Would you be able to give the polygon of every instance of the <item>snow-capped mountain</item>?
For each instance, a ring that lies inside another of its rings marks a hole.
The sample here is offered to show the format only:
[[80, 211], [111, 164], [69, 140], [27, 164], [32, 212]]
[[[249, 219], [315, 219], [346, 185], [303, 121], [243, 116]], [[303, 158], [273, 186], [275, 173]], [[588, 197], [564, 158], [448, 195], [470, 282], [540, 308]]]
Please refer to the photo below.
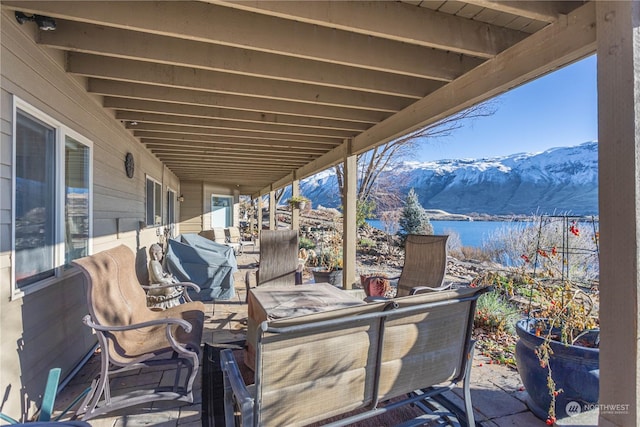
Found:
[[[588, 142], [577, 146], [554, 148], [541, 153], [525, 154], [521, 153], [503, 157], [479, 159], [443, 160], [431, 162], [405, 162], [401, 167], [385, 173], [394, 175], [394, 180], [405, 183], [402, 190], [405, 195], [412, 186], [418, 195], [421, 203], [426, 209], [441, 209], [451, 213], [469, 214], [473, 213], [498, 214], [566, 213], [582, 215], [598, 213], [598, 171], [597, 142]], [[304, 180], [301, 184], [301, 192], [313, 201], [314, 206], [338, 207], [340, 203], [335, 176], [332, 169]]]

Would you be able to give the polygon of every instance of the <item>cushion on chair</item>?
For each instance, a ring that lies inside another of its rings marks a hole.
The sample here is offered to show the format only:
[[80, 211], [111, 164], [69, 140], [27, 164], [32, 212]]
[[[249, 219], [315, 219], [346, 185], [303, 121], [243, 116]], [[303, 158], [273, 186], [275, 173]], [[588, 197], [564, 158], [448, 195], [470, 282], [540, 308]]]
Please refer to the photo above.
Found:
[[[146, 294], [138, 282], [135, 273], [134, 254], [127, 246], [119, 246], [73, 262], [85, 270], [85, 276], [89, 278], [89, 289], [87, 293], [89, 312], [96, 323], [106, 326], [125, 326], [158, 319], [173, 318], [184, 319], [193, 325], [192, 331], [188, 333], [174, 325], [178, 341], [186, 345], [191, 345], [193, 350], [198, 351], [200, 344], [204, 319], [204, 305], [200, 302], [185, 303], [164, 311], [153, 311], [146, 307]], [[148, 328], [128, 331], [110, 332], [109, 353], [114, 362], [125, 364], [138, 357], [151, 358], [153, 354], [171, 350], [166, 339], [165, 326], [154, 326]]]

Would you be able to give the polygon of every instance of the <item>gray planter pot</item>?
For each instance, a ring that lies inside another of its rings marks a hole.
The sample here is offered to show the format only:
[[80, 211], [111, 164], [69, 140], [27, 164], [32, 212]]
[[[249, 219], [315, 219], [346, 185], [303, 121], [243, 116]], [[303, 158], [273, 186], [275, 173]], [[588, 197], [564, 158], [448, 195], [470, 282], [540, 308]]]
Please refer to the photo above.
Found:
[[316, 283], [329, 283], [333, 285], [338, 287], [342, 287], [343, 283], [342, 276], [342, 270], [340, 269], [330, 271], [325, 269], [313, 269], [314, 281]]

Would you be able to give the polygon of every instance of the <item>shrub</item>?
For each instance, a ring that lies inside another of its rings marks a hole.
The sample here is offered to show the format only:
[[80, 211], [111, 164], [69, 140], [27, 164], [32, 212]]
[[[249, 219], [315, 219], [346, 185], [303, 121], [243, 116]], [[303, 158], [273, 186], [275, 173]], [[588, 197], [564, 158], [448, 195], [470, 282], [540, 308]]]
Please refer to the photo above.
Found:
[[424, 209], [420, 203], [417, 195], [414, 189], [412, 187], [407, 195], [406, 202], [399, 223], [401, 230], [400, 234], [403, 239], [410, 234], [433, 234], [433, 227]]
[[462, 258], [463, 256], [462, 248], [463, 248], [462, 242], [460, 236], [458, 232], [452, 229], [445, 229], [444, 234], [448, 235], [447, 244], [447, 252], [451, 255], [457, 258]]
[[515, 323], [521, 316], [519, 309], [511, 303], [497, 291], [484, 294], [478, 299], [476, 312], [474, 322], [475, 327], [480, 327], [484, 329], [488, 332], [496, 332], [500, 333], [505, 332], [513, 335], [515, 332]]
[[307, 249], [305, 250], [313, 249], [317, 246], [316, 245], [314, 241], [308, 238], [304, 237], [300, 237], [299, 240], [299, 248], [302, 249]]
[[367, 238], [361, 238], [358, 243], [358, 245], [362, 247], [362, 248], [369, 249], [375, 246], [376, 244], [376, 242], [371, 239]]
[[485, 249], [475, 247], [463, 246], [460, 250], [463, 259], [467, 260], [486, 261], [491, 261], [492, 259], [489, 253]]
[[356, 203], [356, 225], [359, 229], [367, 224], [366, 220], [371, 219], [376, 217], [375, 215], [376, 205], [374, 201], [370, 200], [365, 201], [357, 200]]

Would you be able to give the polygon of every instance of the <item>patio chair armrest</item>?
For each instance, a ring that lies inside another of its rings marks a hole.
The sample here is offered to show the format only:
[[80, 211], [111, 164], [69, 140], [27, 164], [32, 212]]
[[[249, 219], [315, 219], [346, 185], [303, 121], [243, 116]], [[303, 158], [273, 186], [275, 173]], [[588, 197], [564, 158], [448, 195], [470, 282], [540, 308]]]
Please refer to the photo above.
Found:
[[162, 325], [166, 325], [169, 327], [174, 324], [183, 328], [187, 332], [191, 332], [193, 326], [188, 321], [176, 318], [166, 318], [153, 320], [129, 325], [117, 326], [106, 326], [94, 323], [92, 320], [90, 314], [83, 317], [83, 323], [88, 326], [98, 331], [104, 332], [115, 331], [122, 331], [139, 329], [151, 326]]
[[197, 292], [201, 291], [200, 290], [200, 287], [194, 283], [190, 282], [179, 282], [175, 283], [166, 283], [162, 284], [146, 285], [141, 285], [142, 289], [148, 290], [153, 288], [157, 289], [159, 288], [163, 288], [179, 286], [188, 287], [193, 289]]
[[368, 296], [364, 298], [364, 301], [368, 303], [377, 302], [381, 302], [390, 300], [391, 299], [383, 296]]
[[371, 274], [373, 275], [368, 275], [365, 277], [372, 278], [378, 278], [385, 279], [391, 281], [396, 281], [401, 278], [399, 277], [401, 276], [388, 277], [385, 275], [379, 275]]
[[223, 373], [225, 413], [226, 425], [233, 425], [233, 414], [234, 414], [233, 401], [237, 402], [244, 422], [252, 418], [254, 405], [254, 399], [245, 384], [231, 349], [225, 349], [220, 352], [220, 357], [221, 369]]
[[[182, 286], [185, 288], [189, 288], [193, 289], [196, 293], [200, 292], [201, 288], [197, 284], [190, 282], [178, 282], [176, 283], [171, 283], [148, 285], [140, 285], [146, 291], [147, 291], [153, 288], [155, 289], [159, 289], [178, 286]], [[182, 296], [183, 296], [186, 302], [193, 302], [188, 292], [184, 291]]]
[[454, 283], [450, 283], [448, 284], [439, 286], [439, 287], [418, 286], [412, 288], [410, 294], [413, 295], [424, 292], [424, 291], [435, 292], [451, 289], [453, 284]]
[[177, 284], [185, 287], [185, 292], [183, 293], [184, 299], [188, 302], [193, 302], [193, 301], [190, 296], [186, 289], [187, 288], [192, 288], [194, 292], [199, 293], [201, 289], [198, 285], [192, 282], [181, 282]]

